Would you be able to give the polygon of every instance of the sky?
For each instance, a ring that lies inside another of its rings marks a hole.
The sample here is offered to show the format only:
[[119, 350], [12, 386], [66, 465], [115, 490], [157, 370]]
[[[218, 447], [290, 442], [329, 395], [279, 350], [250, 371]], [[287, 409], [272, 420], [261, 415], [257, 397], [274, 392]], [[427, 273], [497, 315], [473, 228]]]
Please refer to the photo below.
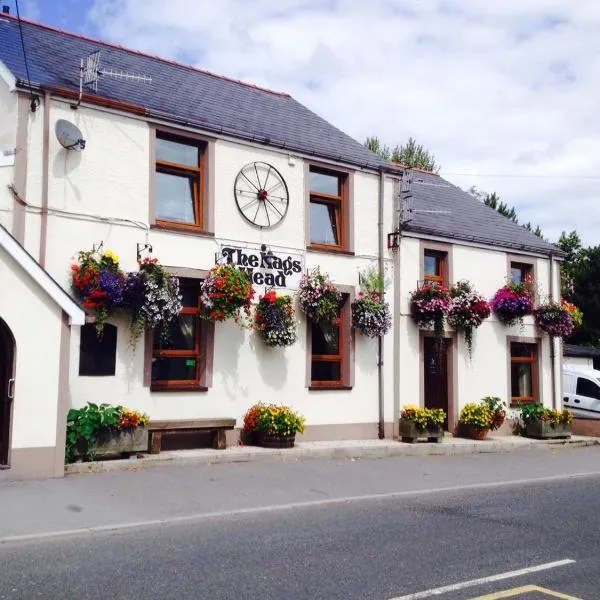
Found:
[[[392, 147], [413, 137], [434, 154], [442, 176], [465, 189], [475, 186], [482, 192], [496, 192], [503, 201], [516, 208], [520, 221], [539, 225], [548, 241], [556, 241], [562, 231], [578, 230], [586, 246], [600, 244], [600, 122], [597, 109], [600, 84], [600, 2], [592, 0], [306, 0], [19, 0], [20, 16], [168, 58], [287, 93], [359, 141], [373, 134]], [[1, 0], [15, 15], [15, 0]]]

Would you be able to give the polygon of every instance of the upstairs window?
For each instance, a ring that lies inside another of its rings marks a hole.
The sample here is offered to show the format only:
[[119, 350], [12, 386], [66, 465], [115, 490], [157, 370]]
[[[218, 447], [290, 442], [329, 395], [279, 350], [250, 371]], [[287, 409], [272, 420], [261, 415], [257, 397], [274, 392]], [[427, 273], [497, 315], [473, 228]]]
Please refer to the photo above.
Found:
[[510, 267], [510, 276], [511, 282], [519, 284], [524, 283], [527, 279], [531, 278], [532, 274], [533, 268], [531, 264], [515, 262], [511, 262]]
[[447, 285], [447, 253], [445, 252], [429, 250], [425, 250], [423, 258], [423, 277], [424, 281], [441, 285]]
[[343, 250], [347, 247], [346, 221], [348, 197], [347, 190], [347, 174], [310, 167], [309, 177], [310, 199], [310, 245], [319, 248]]
[[157, 225], [188, 229], [204, 229], [204, 214], [203, 200], [204, 178], [204, 144], [188, 138], [178, 137], [157, 132], [156, 137], [155, 207], [155, 219]]

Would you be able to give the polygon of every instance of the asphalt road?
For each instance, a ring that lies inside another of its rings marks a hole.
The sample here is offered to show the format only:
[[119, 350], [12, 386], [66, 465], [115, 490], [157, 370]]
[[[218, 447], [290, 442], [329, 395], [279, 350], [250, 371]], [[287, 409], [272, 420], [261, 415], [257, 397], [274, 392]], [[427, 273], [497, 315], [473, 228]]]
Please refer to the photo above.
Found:
[[[274, 510], [254, 511], [104, 533], [0, 545], [0, 598], [103, 599], [330, 599], [383, 600], [569, 558], [575, 562], [536, 573], [432, 596], [444, 600], [462, 600], [521, 586], [534, 585], [586, 600], [600, 600], [600, 476], [592, 475], [581, 478], [494, 487], [469, 488], [463, 491], [418, 493]], [[534, 600], [553, 597], [534, 590], [513, 597]]]

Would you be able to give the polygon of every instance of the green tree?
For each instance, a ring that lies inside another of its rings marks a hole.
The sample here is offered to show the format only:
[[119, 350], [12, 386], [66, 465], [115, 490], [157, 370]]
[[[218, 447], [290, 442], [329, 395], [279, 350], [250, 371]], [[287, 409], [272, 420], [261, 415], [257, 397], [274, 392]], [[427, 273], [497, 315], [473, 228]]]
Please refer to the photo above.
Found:
[[403, 164], [411, 168], [417, 168], [433, 172], [438, 173], [440, 169], [440, 165], [435, 162], [435, 156], [425, 149], [423, 145], [417, 143], [415, 139], [410, 136], [406, 144], [395, 146], [391, 152], [389, 147], [381, 142], [377, 136], [368, 136], [364, 145], [372, 151], [378, 154], [384, 159]]

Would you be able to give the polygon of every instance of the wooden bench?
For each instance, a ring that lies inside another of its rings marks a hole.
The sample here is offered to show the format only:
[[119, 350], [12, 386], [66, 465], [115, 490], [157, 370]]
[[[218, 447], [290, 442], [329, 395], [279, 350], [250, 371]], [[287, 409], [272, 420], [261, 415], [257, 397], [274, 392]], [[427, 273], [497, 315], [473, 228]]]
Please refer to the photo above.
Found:
[[225, 449], [227, 445], [226, 442], [226, 430], [231, 430], [235, 427], [236, 420], [232, 418], [214, 418], [210, 419], [169, 420], [155, 421], [151, 421], [147, 426], [149, 434], [149, 454], [157, 454], [161, 452], [162, 437], [167, 435], [180, 433], [183, 431], [201, 432], [199, 431], [210, 431], [211, 437], [211, 446], [215, 449]]

